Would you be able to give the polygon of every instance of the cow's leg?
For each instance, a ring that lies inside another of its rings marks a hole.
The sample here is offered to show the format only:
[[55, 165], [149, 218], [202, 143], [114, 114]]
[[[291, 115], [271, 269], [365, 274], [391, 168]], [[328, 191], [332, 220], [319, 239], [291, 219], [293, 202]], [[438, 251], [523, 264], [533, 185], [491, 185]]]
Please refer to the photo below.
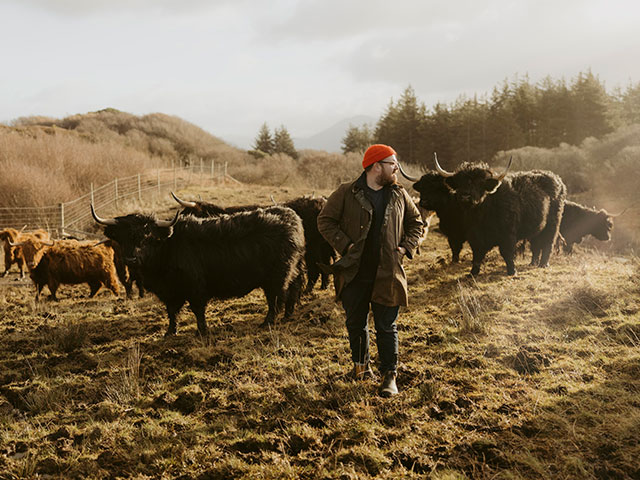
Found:
[[268, 311], [266, 315], [264, 320], [260, 326], [263, 327], [273, 324], [276, 318], [279, 311], [279, 306], [282, 305], [285, 293], [282, 289], [264, 287], [263, 289], [265, 296], [267, 300], [268, 307]]
[[23, 279], [25, 278], [24, 266], [24, 261], [22, 257], [20, 255], [16, 260], [20, 273], [20, 278]]
[[102, 283], [98, 281], [90, 281], [92, 282], [88, 282], [90, 289], [89, 299], [90, 298], [94, 298], [97, 293], [100, 289], [102, 285]]
[[507, 272], [508, 275], [516, 275], [515, 262], [514, 263], [515, 256], [515, 243], [511, 242], [507, 242], [499, 246], [499, 250], [506, 264]]
[[489, 249], [483, 248], [472, 248], [473, 255], [472, 264], [472, 268], [470, 274], [472, 276], [477, 276], [479, 273], [481, 265]]
[[551, 203], [547, 219], [547, 223], [543, 231], [540, 236], [541, 240], [541, 258], [539, 264], [540, 267], [545, 268], [549, 266], [550, 255], [559, 233], [559, 229], [564, 208], [564, 200], [559, 201], [557, 200]]
[[536, 237], [530, 239], [530, 243], [531, 251], [532, 255], [530, 265], [533, 266], [539, 265], [540, 259], [541, 248], [540, 247], [540, 240]]
[[284, 320], [289, 320], [297, 304], [300, 299], [302, 288], [304, 281], [304, 274], [300, 270], [296, 277], [289, 286], [289, 287], [286, 293], [286, 300], [285, 307]]
[[197, 301], [189, 300], [190, 308], [196, 317], [197, 323], [198, 332], [202, 337], [206, 337], [208, 332], [207, 330], [206, 317], [205, 319], [206, 302], [202, 303], [201, 301]]
[[184, 300], [181, 301], [167, 302], [166, 307], [169, 319], [169, 326], [166, 333], [165, 332], [165, 337], [171, 336], [176, 334], [177, 328], [176, 319], [177, 315], [184, 304]]
[[329, 285], [330, 281], [330, 275], [325, 273], [321, 273], [321, 284], [320, 289], [323, 290], [327, 289]]
[[458, 263], [459, 261], [459, 256], [464, 242], [459, 241], [450, 239], [448, 239], [448, 241], [450, 248], [452, 252], [452, 263]]
[[44, 284], [36, 284], [36, 295], [35, 300], [36, 302], [39, 301], [40, 295], [42, 290], [44, 286]]
[[50, 291], [50, 299], [54, 300], [58, 300], [56, 293], [59, 286], [59, 282], [56, 280], [52, 278], [50, 278], [48, 282], [48, 287]]
[[[320, 276], [320, 271], [314, 261], [311, 265], [307, 265], [308, 270], [307, 275], [308, 275], [308, 279], [305, 291], [305, 293], [310, 293], [313, 289], [317, 281]], [[324, 276], [322, 281], [326, 288]]]

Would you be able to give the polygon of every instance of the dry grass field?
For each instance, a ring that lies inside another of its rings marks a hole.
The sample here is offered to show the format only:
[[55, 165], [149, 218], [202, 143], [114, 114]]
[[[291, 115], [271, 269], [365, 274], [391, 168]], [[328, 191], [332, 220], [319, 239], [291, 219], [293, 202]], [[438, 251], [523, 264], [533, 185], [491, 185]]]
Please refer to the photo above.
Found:
[[[177, 337], [163, 338], [168, 321], [163, 307], [153, 295], [127, 300], [105, 291], [87, 300], [88, 286], [61, 286], [58, 302], [34, 303], [34, 287], [12, 272], [0, 286], [0, 479], [37, 478], [94, 479], [359, 479], [382, 478], [482, 479], [640, 479], [640, 262], [636, 258], [579, 246], [573, 256], [553, 256], [550, 269], [529, 268], [527, 258], [518, 259], [518, 277], [508, 277], [497, 250], [491, 251], [476, 281], [465, 278], [470, 268], [470, 250], [465, 246], [460, 264], [452, 265], [445, 237], [432, 231], [417, 258], [406, 263], [410, 289], [410, 306], [400, 313], [399, 395], [392, 399], [378, 398], [376, 382], [355, 383], [344, 377], [351, 367], [343, 315], [331, 291], [316, 291], [303, 299], [294, 320], [265, 330], [258, 328], [267, 309], [263, 294], [257, 291], [241, 299], [210, 303], [207, 314], [211, 337], [199, 339], [193, 315], [185, 308], [179, 316]], [[308, 192], [292, 187], [272, 188], [252, 185], [219, 187], [211, 191], [179, 191], [182, 197], [197, 196], [223, 204], [268, 203], [270, 194], [281, 202]], [[176, 207], [167, 199], [166, 208], [157, 213], [167, 219]]]

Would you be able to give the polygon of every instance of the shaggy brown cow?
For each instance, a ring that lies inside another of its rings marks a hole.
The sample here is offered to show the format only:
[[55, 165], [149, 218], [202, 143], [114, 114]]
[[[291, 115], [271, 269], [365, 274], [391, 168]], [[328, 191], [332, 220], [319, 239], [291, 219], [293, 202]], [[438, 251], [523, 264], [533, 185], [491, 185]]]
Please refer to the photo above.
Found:
[[31, 232], [25, 232], [19, 231], [13, 228], [6, 228], [0, 231], [0, 240], [4, 240], [4, 258], [5, 270], [1, 276], [6, 276], [9, 272], [9, 270], [14, 263], [18, 266], [21, 278], [25, 278], [24, 265], [24, 261], [19, 249], [17, 246], [13, 245], [26, 239], [32, 238], [37, 240], [48, 241], [50, 237], [46, 230], [38, 229]]
[[60, 284], [74, 284], [87, 283], [90, 288], [90, 297], [94, 297], [103, 285], [108, 288], [117, 296], [119, 292], [116, 254], [114, 248], [108, 243], [97, 244], [93, 241], [60, 240], [46, 243], [31, 239], [27, 239], [18, 245], [30, 272], [30, 276], [36, 286], [36, 300], [38, 300], [43, 287], [47, 285], [51, 293], [51, 298], [57, 300], [56, 292]]
[[563, 248], [564, 252], [570, 254], [573, 250], [573, 245], [581, 242], [585, 236], [590, 235], [601, 241], [609, 241], [611, 238], [611, 232], [613, 228], [613, 218], [618, 215], [609, 214], [606, 210], [602, 209], [598, 210], [584, 206], [574, 202], [566, 201], [560, 226], [560, 232], [565, 241]]

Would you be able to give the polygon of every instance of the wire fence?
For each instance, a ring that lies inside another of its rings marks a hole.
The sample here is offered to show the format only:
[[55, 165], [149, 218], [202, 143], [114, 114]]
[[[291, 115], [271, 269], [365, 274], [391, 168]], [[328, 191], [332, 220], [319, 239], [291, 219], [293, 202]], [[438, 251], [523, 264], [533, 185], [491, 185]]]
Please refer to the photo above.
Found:
[[66, 236], [82, 236], [93, 235], [92, 231], [95, 223], [91, 215], [89, 205], [93, 204], [97, 211], [104, 213], [117, 211], [122, 203], [140, 204], [144, 201], [157, 201], [169, 191], [196, 184], [210, 183], [239, 182], [227, 173], [227, 163], [216, 165], [213, 160], [206, 166], [201, 159], [200, 164], [156, 170], [114, 180], [96, 188], [91, 184], [90, 191], [84, 195], [71, 201], [43, 207], [0, 207], [0, 229], [11, 228], [28, 231], [39, 228], [46, 229], [54, 239]]

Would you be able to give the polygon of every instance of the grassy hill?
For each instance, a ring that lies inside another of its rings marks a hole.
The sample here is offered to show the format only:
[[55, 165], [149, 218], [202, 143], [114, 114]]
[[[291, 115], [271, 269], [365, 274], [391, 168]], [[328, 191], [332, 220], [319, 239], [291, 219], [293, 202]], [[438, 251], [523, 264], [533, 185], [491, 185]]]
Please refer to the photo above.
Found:
[[115, 178], [130, 176], [153, 169], [183, 165], [203, 159], [242, 163], [245, 153], [230, 146], [196, 126], [178, 118], [158, 113], [139, 117], [112, 109], [55, 119], [36, 117], [18, 119], [10, 126], [0, 126], [0, 168], [4, 174], [0, 178], [0, 207], [43, 206], [72, 200], [86, 193], [91, 183], [97, 186], [107, 183]]
[[[262, 292], [254, 292], [242, 299], [210, 303], [207, 314], [211, 337], [198, 339], [193, 315], [186, 309], [179, 315], [177, 337], [165, 339], [166, 311], [154, 297], [126, 301], [105, 292], [88, 301], [86, 285], [59, 289], [60, 303], [33, 304], [34, 287], [11, 274], [0, 287], [0, 479], [46, 477], [50, 478], [313, 479], [431, 478], [436, 479], [606, 479], [640, 478], [640, 409], [640, 264], [637, 259], [579, 246], [573, 256], [553, 256], [550, 269], [530, 268], [527, 259], [518, 260], [519, 277], [507, 277], [497, 250], [490, 253], [476, 282], [465, 278], [470, 268], [470, 250], [464, 249], [461, 264], [452, 266], [445, 238], [432, 231], [416, 260], [406, 262], [411, 305], [400, 313], [399, 396], [391, 400], [376, 396], [376, 382], [353, 383], [344, 376], [351, 368], [343, 314], [330, 291], [317, 291], [303, 300], [294, 321], [265, 330], [257, 328], [267, 310]], [[248, 185], [180, 192], [185, 198], [200, 192], [203, 198], [227, 204], [268, 202], [270, 194], [282, 201], [308, 192], [304, 187]], [[176, 208], [168, 201], [161, 215]]]

